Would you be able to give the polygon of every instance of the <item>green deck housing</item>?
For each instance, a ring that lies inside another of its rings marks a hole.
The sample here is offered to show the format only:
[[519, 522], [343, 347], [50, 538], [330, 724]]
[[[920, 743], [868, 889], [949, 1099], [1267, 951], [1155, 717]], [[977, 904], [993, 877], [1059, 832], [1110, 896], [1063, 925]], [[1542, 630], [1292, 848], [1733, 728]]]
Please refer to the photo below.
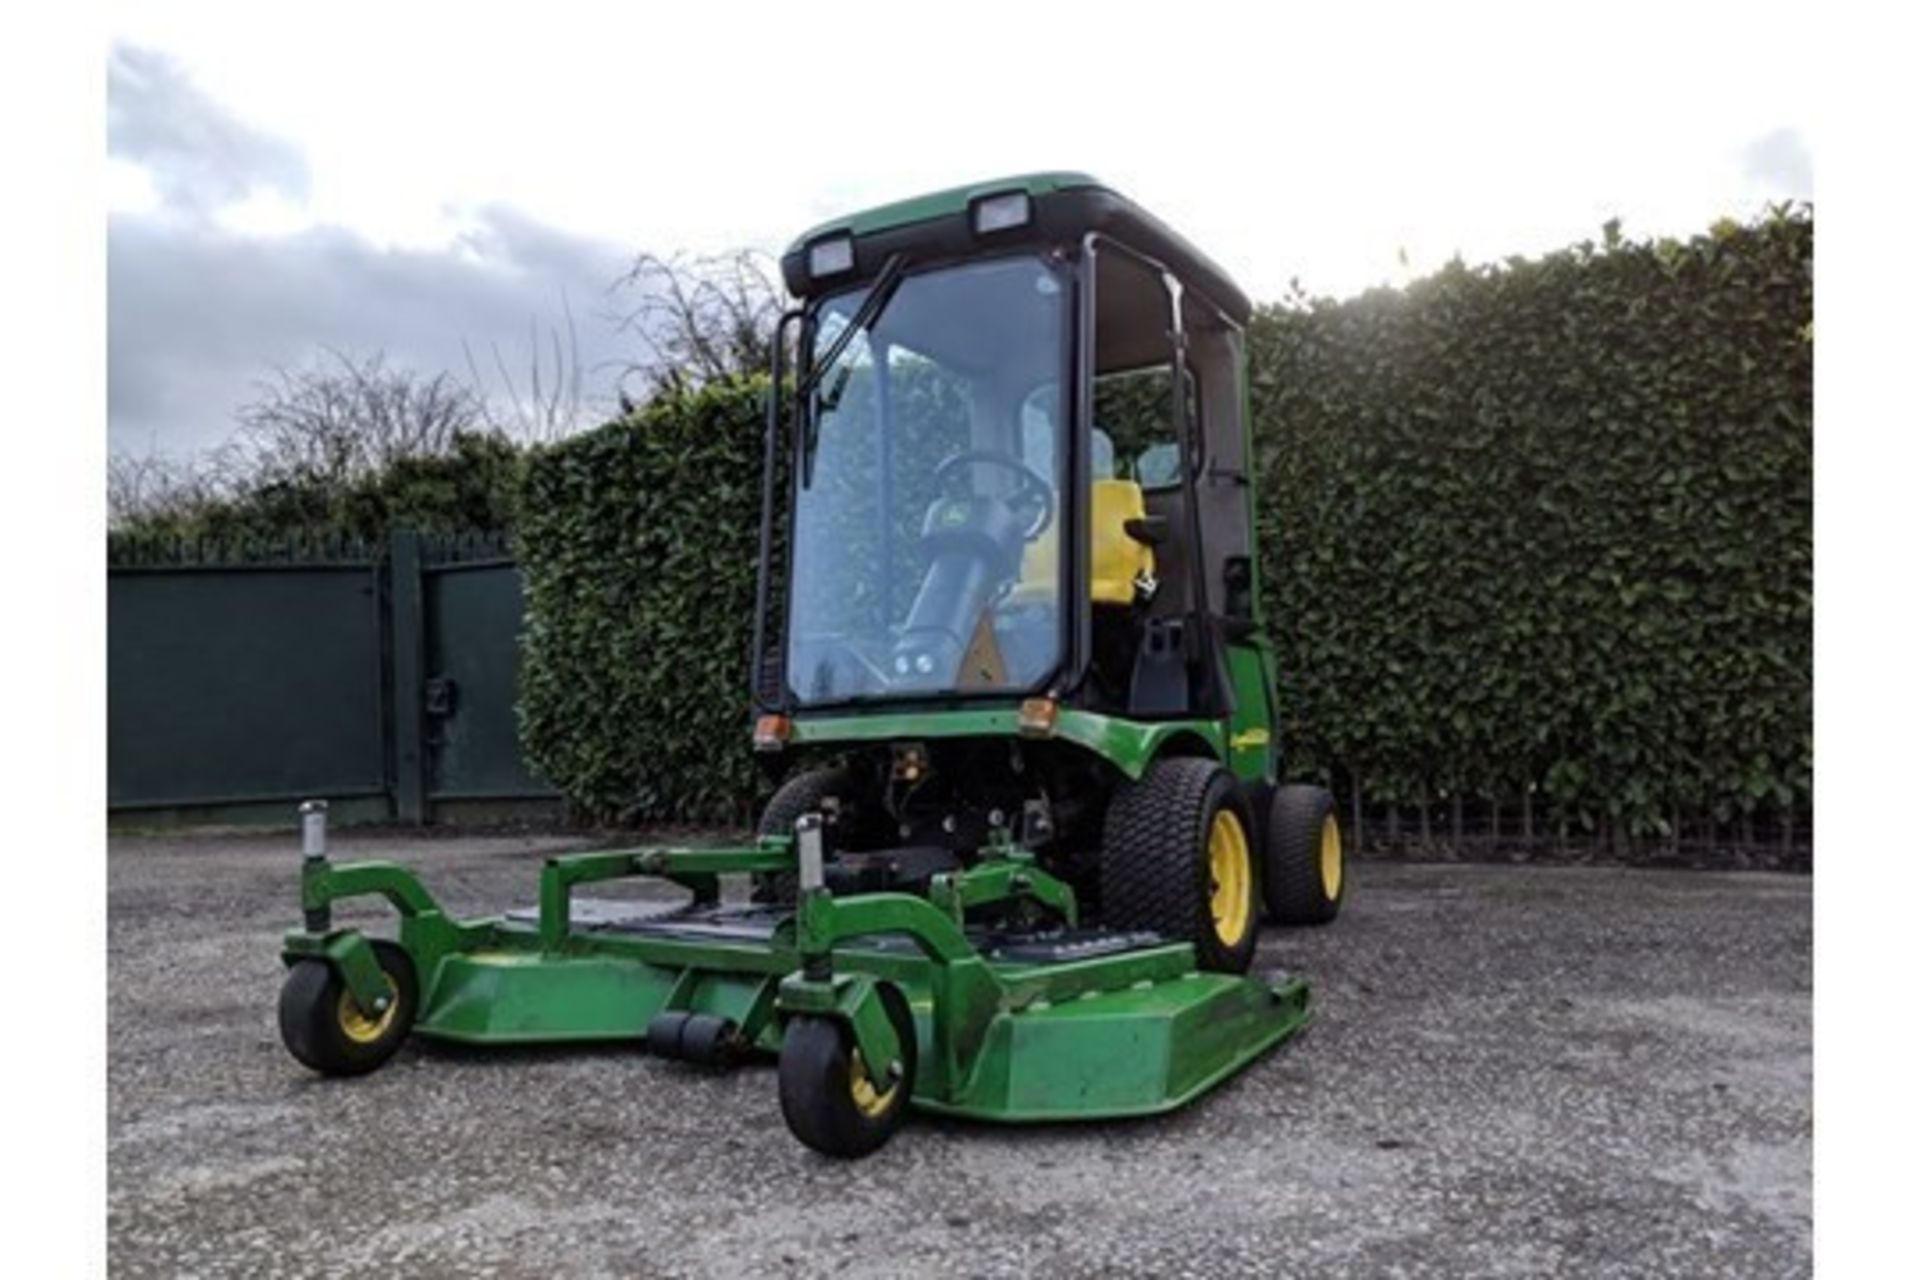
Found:
[[[1090, 958], [1007, 959], [981, 949], [956, 917], [967, 907], [1026, 894], [1071, 902], [1071, 892], [1011, 849], [1008, 857], [944, 879], [929, 898], [896, 893], [804, 894], [796, 912], [718, 906], [719, 875], [793, 868], [792, 839], [768, 836], [752, 846], [728, 849], [658, 849], [599, 852], [550, 859], [542, 870], [538, 911], [470, 921], [449, 918], [410, 870], [387, 861], [339, 865], [311, 857], [303, 865], [302, 898], [311, 923], [322, 923], [336, 901], [371, 895], [385, 898], [399, 913], [399, 938], [421, 979], [417, 1035], [470, 1044], [644, 1041], [654, 1016], [669, 1011], [711, 1013], [735, 1025], [743, 1050], [777, 1054], [786, 1014], [823, 1014], [844, 1019], [870, 1061], [887, 1062], [895, 1053], [871, 990], [876, 978], [899, 985], [913, 1010], [920, 1065], [911, 1100], [926, 1110], [1002, 1122], [1052, 1121], [1152, 1114], [1178, 1107], [1220, 1082], [1307, 1024], [1308, 987], [1295, 977], [1270, 982], [1197, 970], [1191, 945], [1089, 939]], [[350, 994], [368, 1010], [383, 989], [364, 934], [322, 927], [288, 934], [285, 959], [324, 957], [340, 972]], [[693, 891], [689, 907], [649, 918], [607, 919], [603, 906], [574, 900], [574, 886], [630, 876], [662, 876]]]

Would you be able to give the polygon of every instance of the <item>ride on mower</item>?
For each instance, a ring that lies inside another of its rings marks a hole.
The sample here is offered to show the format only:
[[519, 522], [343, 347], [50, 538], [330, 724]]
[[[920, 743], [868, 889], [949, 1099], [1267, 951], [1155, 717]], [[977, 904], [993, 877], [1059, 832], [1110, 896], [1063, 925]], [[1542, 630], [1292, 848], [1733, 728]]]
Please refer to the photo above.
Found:
[[[1309, 989], [1299, 977], [1248, 978], [1262, 912], [1283, 925], [1331, 921], [1346, 893], [1340, 826], [1324, 789], [1280, 784], [1273, 662], [1261, 624], [1244, 337], [1250, 302], [1214, 263], [1145, 211], [1087, 176], [1056, 172], [945, 191], [830, 222], [795, 241], [780, 266], [798, 306], [778, 322], [766, 416], [759, 573], [752, 648], [753, 750], [777, 786], [752, 844], [721, 848], [648, 848], [553, 857], [540, 872], [538, 907], [485, 919], [451, 919], [411, 872], [390, 862], [330, 863], [323, 803], [305, 808], [304, 928], [287, 936], [279, 1026], [293, 1056], [321, 1073], [352, 1075], [378, 1068], [408, 1034], [483, 1044], [625, 1041], [700, 1064], [777, 1054], [780, 1106], [795, 1136], [829, 1156], [862, 1156], [888, 1140], [908, 1107], [1002, 1122], [1055, 1121], [1159, 1113], [1191, 1101], [1303, 1027]], [[332, 904], [371, 894], [399, 913], [396, 941], [332, 926]], [[575, 891], [624, 877], [659, 877], [687, 891], [685, 902], [594, 900]], [[727, 876], [749, 878], [751, 891], [721, 894]]]

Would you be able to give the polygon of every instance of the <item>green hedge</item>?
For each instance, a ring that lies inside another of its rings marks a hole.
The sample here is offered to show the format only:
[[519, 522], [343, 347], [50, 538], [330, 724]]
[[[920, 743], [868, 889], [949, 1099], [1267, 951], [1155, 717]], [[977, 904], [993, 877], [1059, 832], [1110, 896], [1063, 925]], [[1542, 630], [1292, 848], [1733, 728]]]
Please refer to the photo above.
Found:
[[[1811, 768], [1811, 214], [1783, 209], [1751, 226], [1722, 225], [1688, 243], [1606, 242], [1489, 268], [1450, 267], [1410, 287], [1336, 303], [1298, 299], [1259, 311], [1250, 333], [1265, 580], [1292, 770], [1391, 806], [1463, 797], [1483, 806], [1532, 800], [1541, 822], [1657, 833], [1676, 815], [1696, 819], [1808, 806]], [[755, 796], [745, 723], [762, 384], [747, 381], [656, 402], [633, 417], [534, 454], [526, 467], [519, 526], [529, 611], [521, 716], [533, 765], [596, 817], [740, 819]]]
[[699, 391], [658, 399], [631, 417], [530, 454], [525, 471], [517, 531], [527, 599], [520, 695], [521, 732], [530, 763], [588, 816], [601, 818], [740, 821], [752, 804], [755, 780], [749, 753], [748, 659], [757, 544], [763, 381], [717, 383]]
[[1278, 646], [1291, 767], [1391, 803], [1448, 797], [1516, 805], [1530, 790], [1550, 821], [1590, 829], [1606, 820], [1633, 834], [1665, 833], [1675, 814], [1690, 820], [1811, 807], [1812, 220], [1809, 212], [1782, 209], [1747, 228], [1726, 222], [1690, 242], [1622, 243], [1610, 226], [1606, 242], [1479, 270], [1454, 265], [1402, 292], [1378, 291], [1347, 302], [1263, 308], [1252, 327], [1255, 420], [1270, 626]]

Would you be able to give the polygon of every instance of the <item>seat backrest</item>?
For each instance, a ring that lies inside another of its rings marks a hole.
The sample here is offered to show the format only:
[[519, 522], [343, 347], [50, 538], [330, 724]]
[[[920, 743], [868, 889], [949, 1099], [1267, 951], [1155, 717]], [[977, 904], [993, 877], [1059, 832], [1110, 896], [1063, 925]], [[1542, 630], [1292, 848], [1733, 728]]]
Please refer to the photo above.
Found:
[[[1133, 539], [1125, 530], [1126, 520], [1146, 515], [1143, 491], [1136, 482], [1096, 478], [1091, 484], [1091, 554], [1090, 595], [1093, 603], [1126, 606], [1135, 603], [1135, 579], [1143, 572], [1151, 577], [1155, 564], [1153, 549]], [[1015, 604], [1052, 598], [1058, 562], [1058, 521], [1024, 549], [1021, 576], [1010, 597]]]
[[1134, 481], [1103, 479], [1091, 482], [1091, 555], [1090, 592], [1093, 602], [1126, 606], [1135, 602], [1135, 581], [1143, 574], [1151, 578], [1155, 565], [1153, 549], [1132, 537], [1125, 528], [1127, 520], [1145, 517], [1146, 509], [1142, 487]]

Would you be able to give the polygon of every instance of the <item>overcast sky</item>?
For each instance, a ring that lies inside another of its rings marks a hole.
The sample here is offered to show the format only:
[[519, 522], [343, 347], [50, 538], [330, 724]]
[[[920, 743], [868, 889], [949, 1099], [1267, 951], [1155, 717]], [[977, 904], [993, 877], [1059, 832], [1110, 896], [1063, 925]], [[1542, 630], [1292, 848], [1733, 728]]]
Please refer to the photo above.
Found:
[[1039, 168], [1087, 169], [1143, 202], [1208, 250], [1257, 298], [1277, 298], [1296, 277], [1313, 293], [1343, 295], [1433, 269], [1456, 253], [1479, 262], [1585, 239], [1617, 215], [1630, 235], [1686, 234], [1784, 198], [1812, 198], [1812, 165], [1795, 24], [1692, 14], [1692, 6], [1611, 5], [1584, 27], [1554, 21], [1538, 4], [1469, 22], [1454, 6], [1249, 20], [1253, 7], [1183, 3], [1178, 25], [1099, 8], [942, 3], [938, 29], [910, 20], [912, 5], [770, 6], [757, 18], [732, 5], [581, 7], [551, 0], [533, 8], [338, 3], [322, 7], [116, 6], [109, 53], [109, 411], [114, 448], [182, 454], [220, 442], [258, 377], [332, 347], [468, 376], [462, 343], [524, 368], [530, 324], [545, 330], [573, 310], [593, 390], [605, 397], [626, 345], [613, 326], [609, 287], [636, 251], [713, 253], [750, 245], [774, 250], [813, 221], [924, 190]]

